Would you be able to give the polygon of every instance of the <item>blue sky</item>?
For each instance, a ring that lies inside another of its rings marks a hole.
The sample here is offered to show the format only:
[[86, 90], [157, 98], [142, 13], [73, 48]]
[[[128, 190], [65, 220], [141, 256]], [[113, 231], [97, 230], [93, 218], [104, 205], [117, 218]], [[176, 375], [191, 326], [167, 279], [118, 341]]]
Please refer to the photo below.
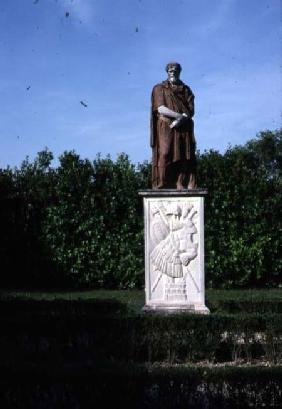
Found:
[[72, 148], [83, 157], [94, 159], [97, 153], [110, 154], [114, 160], [118, 153], [126, 152], [134, 163], [150, 160], [149, 129], [150, 94], [153, 86], [167, 77], [163, 67], [168, 61], [175, 60], [183, 65], [182, 80], [192, 88], [196, 97], [195, 133], [199, 150], [214, 149], [224, 152], [228, 145], [243, 144], [262, 130], [280, 128], [281, 122], [281, 0], [32, 0], [1, 0], [0, 5], [0, 167], [18, 166], [28, 154], [32, 160], [37, 152], [47, 147], [57, 156]]

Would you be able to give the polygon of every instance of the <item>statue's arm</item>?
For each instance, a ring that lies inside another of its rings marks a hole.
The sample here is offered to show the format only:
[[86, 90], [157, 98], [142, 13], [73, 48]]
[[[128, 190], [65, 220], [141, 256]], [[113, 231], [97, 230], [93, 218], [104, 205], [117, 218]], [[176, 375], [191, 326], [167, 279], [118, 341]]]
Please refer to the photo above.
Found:
[[168, 116], [168, 117], [177, 119], [181, 119], [183, 115], [183, 114], [178, 113], [170, 109], [163, 105], [162, 105], [158, 107], [158, 112], [162, 115]]
[[187, 85], [186, 90], [186, 98], [188, 102], [188, 105], [189, 115], [191, 119], [194, 115], [195, 108], [194, 107], [194, 100], [195, 98], [193, 93], [189, 87]]
[[158, 112], [162, 115], [172, 118], [176, 119], [171, 123], [170, 128], [174, 128], [179, 126], [184, 122], [187, 120], [187, 114], [183, 113], [178, 113], [168, 108], [163, 105], [162, 105], [158, 107]]

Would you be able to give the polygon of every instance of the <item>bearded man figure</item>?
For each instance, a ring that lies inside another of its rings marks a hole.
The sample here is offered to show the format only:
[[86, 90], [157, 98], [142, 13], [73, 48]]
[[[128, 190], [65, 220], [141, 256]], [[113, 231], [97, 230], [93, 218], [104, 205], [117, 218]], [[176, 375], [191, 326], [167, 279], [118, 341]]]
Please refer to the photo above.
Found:
[[192, 119], [194, 112], [194, 96], [190, 88], [180, 80], [181, 67], [179, 63], [172, 62], [167, 64], [166, 69], [168, 75], [168, 79], [153, 87], [152, 94], [151, 131], [151, 146], [153, 151], [152, 172], [152, 185], [153, 189], [160, 189], [165, 188], [182, 190], [183, 189], [196, 189], [196, 166], [194, 130], [194, 123]]

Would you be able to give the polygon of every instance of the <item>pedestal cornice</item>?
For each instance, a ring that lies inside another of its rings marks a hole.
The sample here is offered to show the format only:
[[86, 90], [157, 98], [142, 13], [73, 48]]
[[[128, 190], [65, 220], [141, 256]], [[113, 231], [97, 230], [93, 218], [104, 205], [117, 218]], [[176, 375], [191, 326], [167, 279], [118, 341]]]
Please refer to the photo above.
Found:
[[180, 190], [172, 189], [147, 189], [138, 191], [138, 195], [142, 197], [171, 197], [169, 198], [178, 197], [188, 197], [207, 196], [208, 194], [208, 190], [203, 188], [192, 189], [184, 189]]

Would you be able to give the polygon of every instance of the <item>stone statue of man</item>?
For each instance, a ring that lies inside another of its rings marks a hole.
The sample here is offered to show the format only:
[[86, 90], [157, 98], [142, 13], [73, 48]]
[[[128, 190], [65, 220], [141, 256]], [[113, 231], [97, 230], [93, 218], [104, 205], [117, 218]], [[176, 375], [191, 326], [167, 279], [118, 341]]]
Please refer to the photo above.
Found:
[[171, 188], [180, 190], [185, 189], [192, 189], [196, 188], [196, 164], [195, 151], [194, 124], [192, 118], [194, 114], [194, 96], [190, 88], [180, 80], [181, 67], [179, 63], [172, 62], [167, 64], [166, 69], [168, 75], [168, 79], [155, 86], [152, 91], [151, 135], [151, 146], [153, 151], [152, 172], [152, 185], [153, 189]]

